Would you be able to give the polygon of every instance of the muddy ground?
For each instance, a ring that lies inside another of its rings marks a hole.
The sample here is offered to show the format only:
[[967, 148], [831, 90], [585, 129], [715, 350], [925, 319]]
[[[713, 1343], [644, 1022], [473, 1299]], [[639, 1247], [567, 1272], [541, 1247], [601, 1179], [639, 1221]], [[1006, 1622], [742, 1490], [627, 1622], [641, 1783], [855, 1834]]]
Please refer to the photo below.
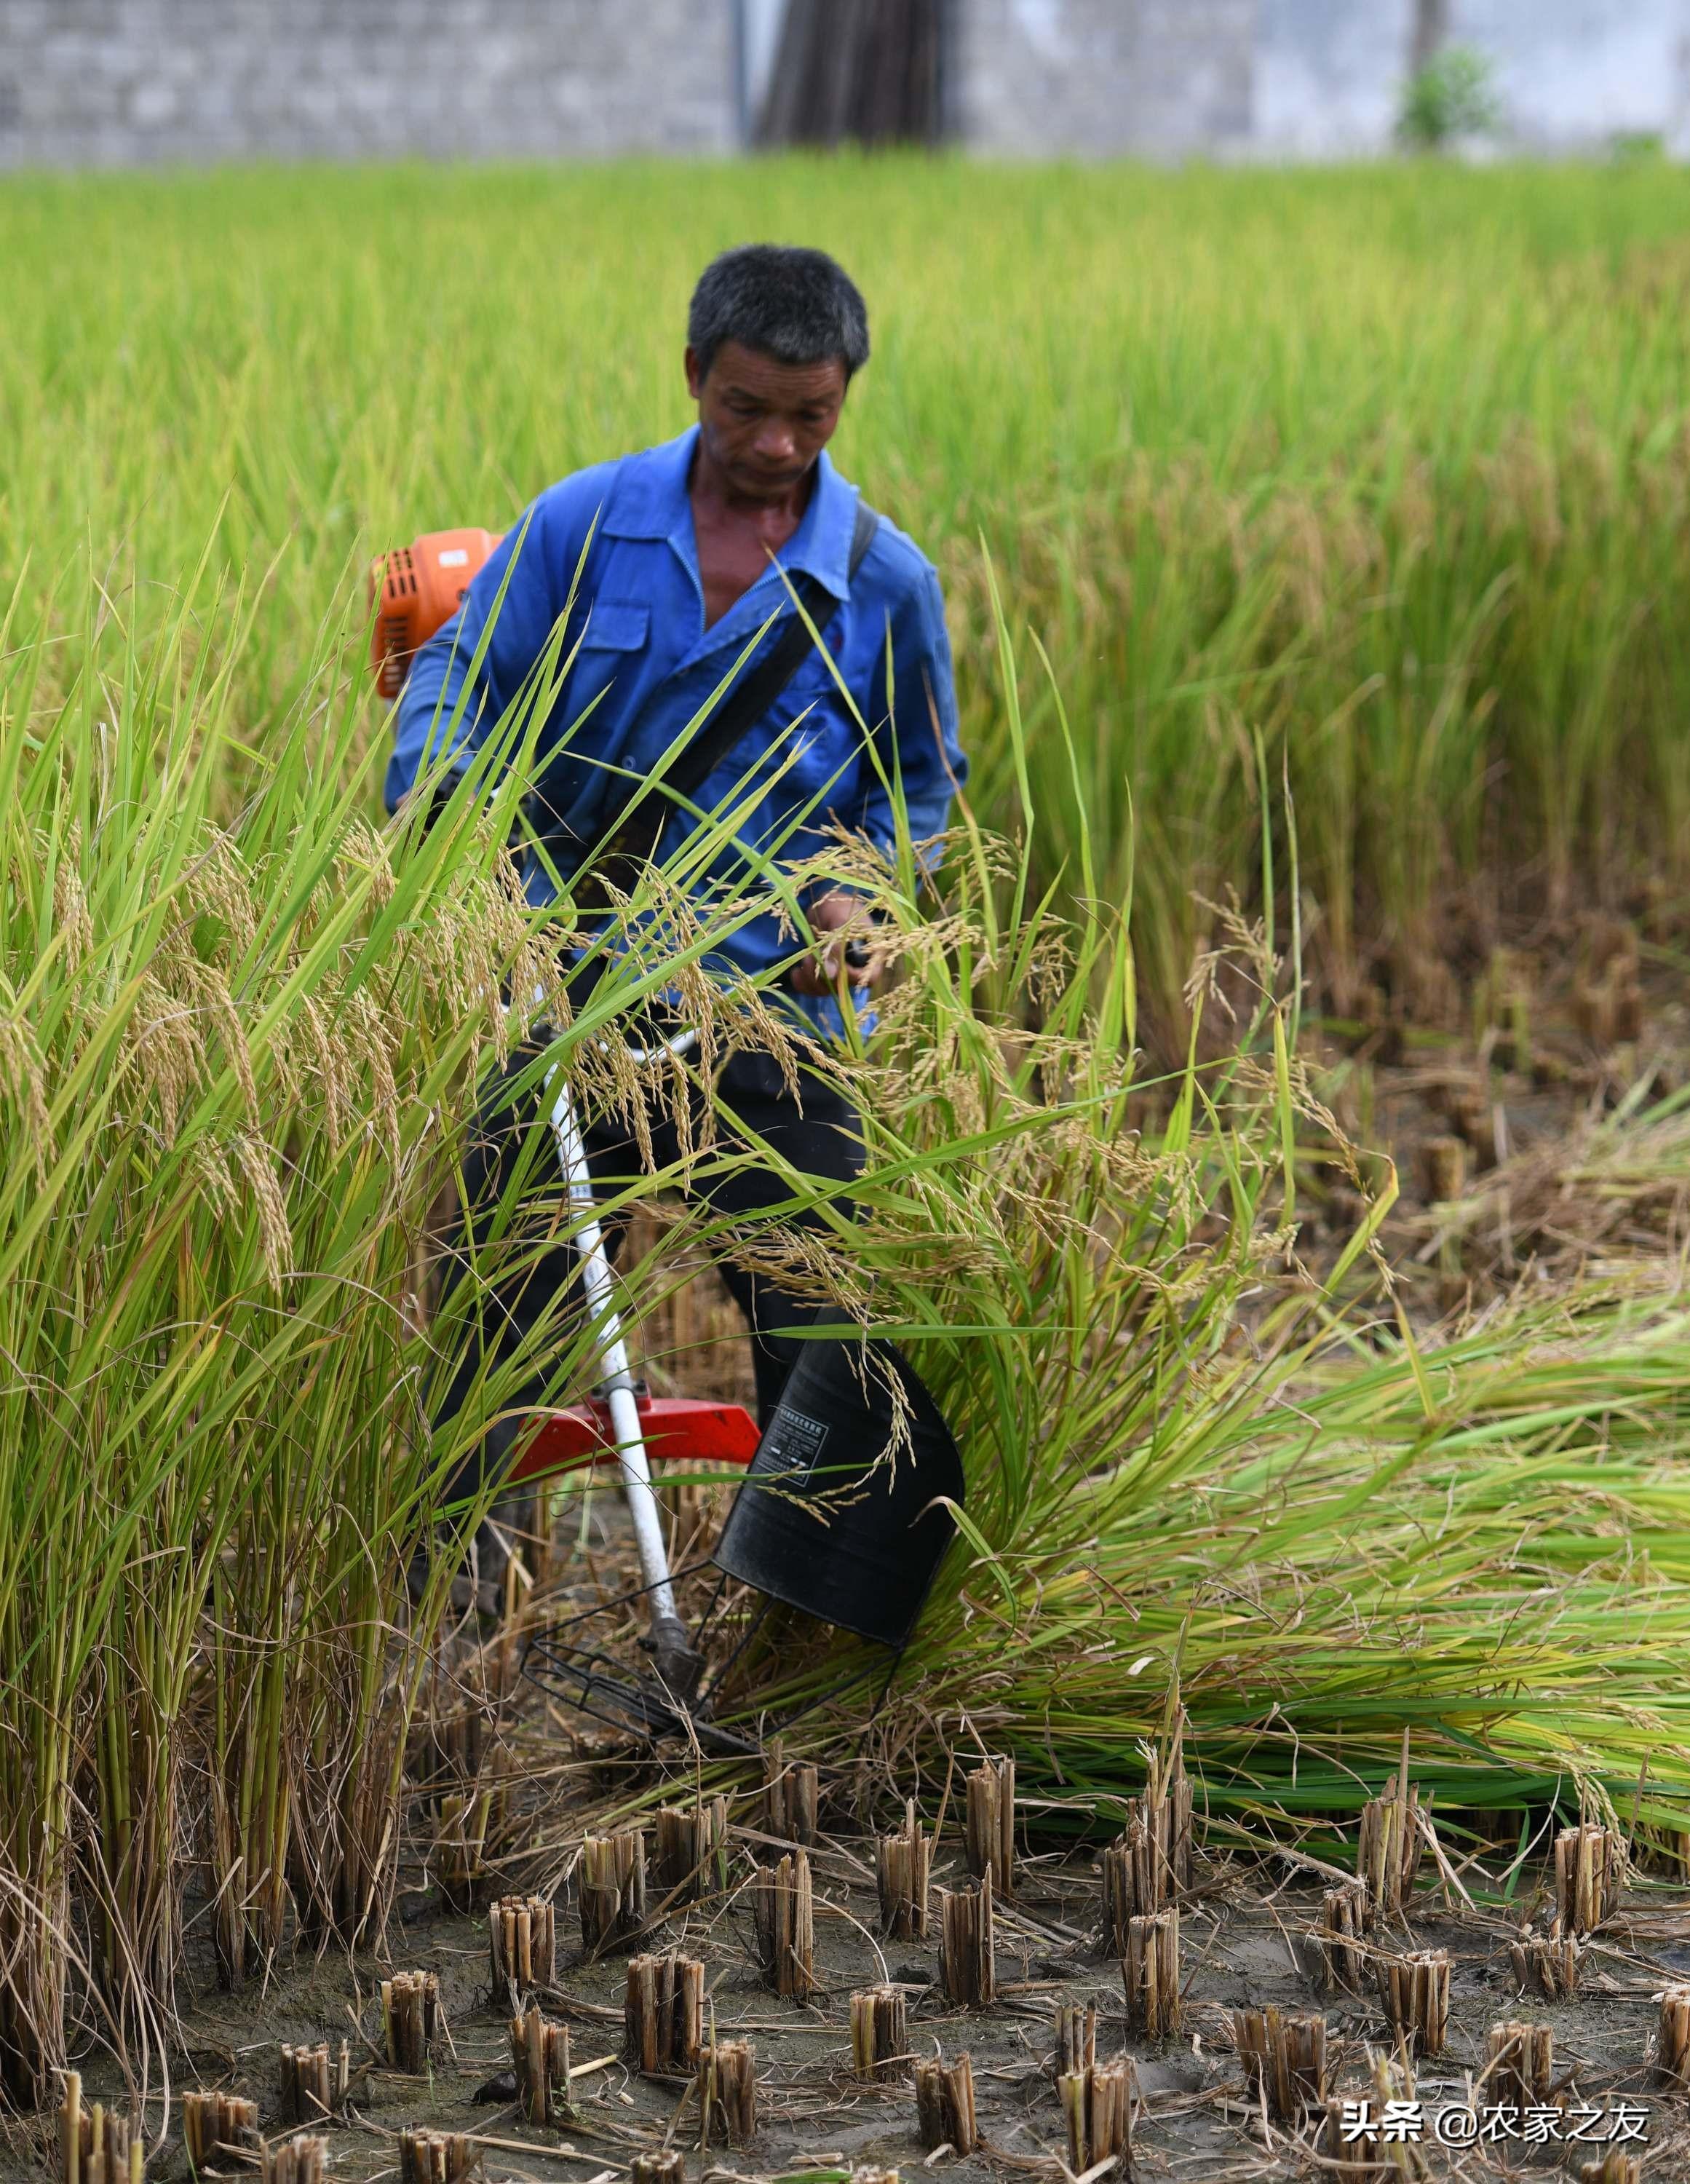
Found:
[[[720, 2170], [768, 2177], [809, 2167], [880, 2164], [909, 2173], [924, 2164], [908, 2079], [864, 2088], [851, 2079], [848, 1994], [887, 1979], [906, 1989], [913, 2050], [972, 2057], [982, 2144], [967, 2160], [942, 2156], [937, 2167], [969, 2179], [1035, 2168], [1059, 2180], [1066, 2142], [1048, 2065], [1058, 2001], [1095, 2002], [1099, 2059], [1130, 2053], [1139, 2088], [1132, 2174], [1208, 2183], [1332, 2175], [1292, 2131], [1265, 2124], [1234, 2050], [1231, 2013], [1242, 2007], [1324, 2011], [1331, 2031], [1331, 2092], [1366, 2097], [1369, 2051], [1394, 2045], [1376, 1999], [1329, 1991], [1311, 1942], [1324, 1877], [1282, 1857], [1200, 1864], [1181, 1914], [1184, 1992], [1179, 2033], [1155, 2042], [1127, 2035], [1120, 1971], [1096, 1953], [1100, 1885], [1087, 1854], [1023, 1858], [1014, 1903], [999, 1908], [996, 2003], [974, 2013], [948, 2008], [937, 1988], [934, 1942], [878, 1942], [870, 1841], [828, 1834], [812, 1848], [820, 1997], [802, 2008], [770, 1992], [753, 1958], [745, 1884], [769, 1840], [754, 1830], [733, 1832], [727, 1892], [673, 1917], [640, 1944], [701, 1958], [719, 2036], [748, 2038], [756, 2049], [758, 2134], [748, 2147], [698, 2151], [696, 2106], [681, 2082], [643, 2081], [621, 2060], [625, 1953], [587, 1961], [573, 1919], [559, 1919], [557, 1985], [539, 1996], [548, 2014], [570, 2024], [577, 2069], [575, 2119], [560, 2130], [531, 2130], [508, 2098], [475, 2098], [509, 2065], [507, 1998], [492, 1994], [485, 1915], [443, 1913], [432, 1895], [401, 1901], [382, 1958], [331, 1957], [281, 1971], [261, 1997], [200, 1996], [186, 2008], [175, 2081], [239, 2090], [259, 2100], [263, 2130], [276, 2134], [276, 2043], [348, 2037], [354, 2060], [351, 2115], [330, 2129], [332, 2176], [364, 2181], [395, 2175], [401, 2127], [470, 2131], [488, 2180], [620, 2177], [635, 2154], [668, 2144], [687, 2150], [689, 2176]], [[1486, 2031], [1498, 2020], [1520, 2015], [1553, 2025], [1559, 2133], [1632, 2131], [1649, 2178], [1690, 2178], [1690, 2103], [1658, 2085], [1647, 2060], [1662, 1986], [1690, 1975], [1690, 1919], [1682, 1899], [1644, 1886], [1590, 1945], [1576, 1997], [1556, 2003], [1520, 1997], [1505, 1952], [1531, 1900], [1529, 1882], [1505, 1914], [1467, 1908], [1427, 1871], [1407, 1924], [1378, 1945], [1448, 1950], [1452, 1960], [1450, 2032], [1443, 2055], [1420, 2061], [1416, 2089], [1429, 2117], [1442, 2107], [1485, 2109]], [[439, 1975], [449, 2030], [427, 2080], [395, 2075], [381, 2059], [378, 1980], [394, 1969], [428, 1969]], [[1455, 2153], [1425, 2147], [1427, 2175], [1476, 2179], [1600, 2159], [1601, 2148], [1560, 2139], [1542, 2148], [1515, 2141]], [[953, 1840], [936, 1861], [936, 1885], [967, 1883]], [[186, 2176], [179, 2146], [149, 2173]], [[1483, 1861], [1465, 1867], [1465, 1884], [1482, 1893]], [[250, 2165], [231, 2159], [219, 2173], [250, 2176]]]

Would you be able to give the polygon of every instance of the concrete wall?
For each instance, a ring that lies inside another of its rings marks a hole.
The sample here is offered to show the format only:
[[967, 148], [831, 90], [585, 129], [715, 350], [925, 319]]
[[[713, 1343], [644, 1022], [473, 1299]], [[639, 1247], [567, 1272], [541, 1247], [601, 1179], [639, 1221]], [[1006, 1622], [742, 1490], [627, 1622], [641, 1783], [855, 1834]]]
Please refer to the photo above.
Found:
[[1137, 0], [1132, 97], [1139, 145], [1150, 154], [1241, 149], [1251, 134], [1254, 104], [1254, 39], [1259, 0]]
[[[565, 156], [635, 150], [715, 153], [733, 148], [767, 78], [786, 0], [0, 0], [0, 167], [298, 156]], [[983, 153], [1317, 158], [1376, 153], [1390, 146], [1409, 50], [1413, 0], [952, 0], [956, 37], [947, 99], [959, 135]], [[1530, 148], [1586, 149], [1623, 132], [1654, 132], [1690, 155], [1690, 0], [1451, 0], [1452, 35], [1492, 54], [1512, 136]]]
[[960, 134], [981, 152], [1014, 155], [1165, 153], [1242, 144], [1250, 128], [1254, 27], [1258, 0], [962, 0], [957, 12], [953, 106]]
[[[963, 136], [979, 149], [1020, 155], [1209, 153], [1218, 156], [1324, 157], [1374, 154], [1392, 147], [1414, 30], [1414, 0], [960, 0], [958, 103]], [[1621, 133], [1659, 133], [1672, 148], [1690, 154], [1690, 0], [1450, 0], [1450, 36], [1493, 58], [1508, 141], [1532, 150], [1599, 149]]]
[[1390, 144], [1400, 103], [1412, 30], [1413, 0], [1262, 0], [1256, 57], [1253, 138], [1257, 148], [1276, 156], [1318, 158], [1376, 152]]
[[[1450, 0], [1450, 36], [1486, 53], [1493, 61], [1508, 140], [1525, 148], [1573, 151], [1602, 148], [1621, 133], [1658, 133], [1676, 150], [1690, 153], [1690, 0]], [[1269, 156], [1319, 157], [1377, 152], [1389, 147], [1400, 103], [1412, 30], [1412, 0], [1262, 0], [1255, 61], [1254, 149]]]
[[723, 0], [0, 0], [0, 164], [124, 164], [253, 156], [539, 155], [637, 149], [706, 153], [731, 148], [738, 138], [733, 9]]
[[1452, 0], [1452, 35], [1490, 53], [1496, 63], [1498, 88], [1513, 134], [1526, 145], [1554, 148], [1605, 142], [1623, 133], [1658, 133], [1680, 152], [1690, 151], [1690, 0]]

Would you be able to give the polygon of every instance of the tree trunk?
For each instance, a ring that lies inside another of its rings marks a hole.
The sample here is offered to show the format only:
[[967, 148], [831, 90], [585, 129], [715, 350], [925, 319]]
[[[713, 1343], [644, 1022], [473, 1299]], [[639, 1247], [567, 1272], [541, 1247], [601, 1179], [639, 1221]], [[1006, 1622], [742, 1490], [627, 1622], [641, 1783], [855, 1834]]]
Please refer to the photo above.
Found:
[[849, 140], [870, 145], [903, 142], [934, 145], [942, 134], [942, 86], [947, 0], [789, 0], [771, 81], [757, 134], [760, 143], [833, 146]]
[[1409, 66], [1409, 79], [1417, 75], [1431, 63], [1448, 38], [1449, 29], [1449, 0], [1415, 0]]

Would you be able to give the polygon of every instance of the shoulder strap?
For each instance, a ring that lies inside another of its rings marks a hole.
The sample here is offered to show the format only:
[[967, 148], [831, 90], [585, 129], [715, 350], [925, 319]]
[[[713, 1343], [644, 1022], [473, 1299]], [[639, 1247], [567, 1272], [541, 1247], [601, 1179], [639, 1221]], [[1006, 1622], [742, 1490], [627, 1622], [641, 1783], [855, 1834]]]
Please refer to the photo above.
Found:
[[854, 579], [879, 529], [881, 520], [879, 514], [859, 496], [854, 521], [853, 539], [848, 562], [848, 582]]
[[[794, 612], [768, 651], [726, 694], [717, 711], [655, 784], [635, 783], [603, 823], [603, 838], [614, 838], [652, 784], [673, 798], [690, 798], [725, 755], [773, 706], [815, 647], [815, 632], [823, 630], [841, 603], [814, 574], [805, 574], [793, 586], [804, 612]], [[854, 581], [880, 526], [879, 514], [859, 499], [848, 564], [848, 580]], [[640, 722], [627, 739], [634, 742]], [[653, 806], [654, 819], [664, 807]]]

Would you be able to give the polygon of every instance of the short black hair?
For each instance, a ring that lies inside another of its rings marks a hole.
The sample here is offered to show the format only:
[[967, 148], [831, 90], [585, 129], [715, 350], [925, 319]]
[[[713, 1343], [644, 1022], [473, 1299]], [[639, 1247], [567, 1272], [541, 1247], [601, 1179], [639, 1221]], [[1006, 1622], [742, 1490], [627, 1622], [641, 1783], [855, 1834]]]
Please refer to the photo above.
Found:
[[848, 380], [869, 359], [870, 344], [866, 309], [861, 293], [840, 265], [826, 253], [809, 248], [754, 243], [726, 251], [710, 262], [695, 287], [689, 309], [687, 337], [705, 376], [722, 345], [731, 340], [787, 365], [811, 365], [838, 358]]

